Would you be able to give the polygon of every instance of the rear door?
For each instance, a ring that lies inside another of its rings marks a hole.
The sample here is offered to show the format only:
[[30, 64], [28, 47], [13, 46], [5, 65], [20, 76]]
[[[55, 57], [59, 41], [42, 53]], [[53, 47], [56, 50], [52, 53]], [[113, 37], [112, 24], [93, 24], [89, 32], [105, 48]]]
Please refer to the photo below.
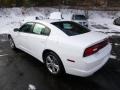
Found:
[[30, 44], [29, 42], [30, 49], [32, 53], [32, 55], [39, 59], [40, 60], [42, 60], [42, 53], [45, 48], [47, 40], [47, 38], [48, 38], [50, 33], [50, 29], [44, 25], [39, 23], [36, 23], [33, 29], [32, 30], [32, 34], [30, 36]]

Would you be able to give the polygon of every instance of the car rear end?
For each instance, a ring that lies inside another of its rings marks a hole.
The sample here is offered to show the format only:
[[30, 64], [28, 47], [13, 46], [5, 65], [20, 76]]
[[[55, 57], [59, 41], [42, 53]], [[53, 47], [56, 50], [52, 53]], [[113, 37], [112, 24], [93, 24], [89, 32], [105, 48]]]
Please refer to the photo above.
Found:
[[102, 33], [98, 32], [94, 32], [87, 29], [76, 23], [67, 21], [59, 21], [61, 22], [57, 22], [51, 23], [55, 26], [61, 29], [61, 32], [62, 30], [64, 34], [65, 33], [67, 38], [63, 37], [60, 37], [59, 42], [60, 42], [59, 45], [58, 52], [59, 50], [59, 55], [63, 63], [63, 65], [65, 69], [66, 73], [70, 74], [84, 77], [92, 75], [94, 73], [102, 67], [108, 60], [110, 56], [111, 50], [111, 43], [110, 45], [108, 36]]
[[73, 64], [69, 64], [72, 65], [68, 67], [70, 68], [66, 68], [70, 70], [67, 70], [69, 74], [71, 74], [79, 76], [85, 77], [89, 76], [93, 74], [103, 66], [108, 60], [110, 56], [111, 48], [111, 43], [110, 45], [109, 40], [110, 39], [107, 38], [103, 39], [100, 41], [83, 49], [81, 58], [77, 56], [76, 57], [74, 65]]
[[83, 62], [85, 65], [84, 69], [83, 67], [84, 71], [83, 72], [84, 76], [87, 76], [92, 74], [101, 68], [108, 60], [110, 56], [111, 48], [111, 46], [108, 40], [109, 39], [104, 39], [104, 40], [100, 42], [85, 49], [83, 56]]

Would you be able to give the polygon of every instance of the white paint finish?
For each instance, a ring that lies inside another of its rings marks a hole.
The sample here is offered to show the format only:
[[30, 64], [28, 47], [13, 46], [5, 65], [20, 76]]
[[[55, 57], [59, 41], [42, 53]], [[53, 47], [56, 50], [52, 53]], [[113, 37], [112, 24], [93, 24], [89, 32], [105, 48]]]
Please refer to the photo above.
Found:
[[[98, 52], [92, 55], [87, 57], [83, 57], [83, 52], [84, 54], [85, 49], [92, 45], [96, 44], [102, 41], [106, 38], [108, 38], [109, 37], [104, 34], [96, 32], [89, 32], [84, 34], [72, 36], [68, 36], [63, 32], [56, 27], [49, 23], [53, 22], [51, 21], [32, 21], [34, 22], [41, 23], [50, 28], [51, 30], [51, 32], [49, 36], [38, 35], [26, 33], [16, 32], [11, 31], [11, 36], [12, 36], [17, 48], [21, 49], [26, 52], [30, 54], [38, 59], [42, 62], [43, 62], [42, 56], [43, 52], [45, 49], [49, 49], [55, 52], [60, 58], [62, 62], [65, 69], [66, 73], [73, 74], [71, 75], [84, 76], [82, 77], [88, 76], [92, 74], [98, 70], [106, 63], [110, 56], [111, 46], [110, 44], [103, 48]], [[74, 63], [67, 61], [67, 59], [73, 60], [76, 62]], [[55, 21], [56, 20], [52, 21], [55, 22]]]

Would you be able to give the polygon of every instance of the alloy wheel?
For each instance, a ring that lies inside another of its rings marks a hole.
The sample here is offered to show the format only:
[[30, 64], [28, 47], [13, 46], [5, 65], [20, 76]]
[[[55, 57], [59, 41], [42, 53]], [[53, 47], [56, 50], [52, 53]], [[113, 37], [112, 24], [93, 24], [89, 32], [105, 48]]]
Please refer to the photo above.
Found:
[[60, 67], [58, 62], [56, 58], [54, 58], [56, 57], [52, 55], [48, 55], [46, 58], [46, 65], [48, 69], [50, 72], [50, 73], [54, 74], [58, 74], [60, 70]]

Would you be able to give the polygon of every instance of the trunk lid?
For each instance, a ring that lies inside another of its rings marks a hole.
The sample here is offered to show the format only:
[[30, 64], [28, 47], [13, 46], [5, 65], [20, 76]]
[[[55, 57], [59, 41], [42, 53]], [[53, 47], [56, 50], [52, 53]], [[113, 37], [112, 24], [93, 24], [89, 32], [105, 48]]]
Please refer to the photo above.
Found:
[[105, 38], [108, 38], [108, 36], [102, 33], [98, 32], [91, 32], [93, 31], [86, 33], [78, 35], [72, 36], [71, 37], [71, 41], [72, 41], [76, 43], [80, 46], [86, 48], [90, 46], [94, 45], [103, 41], [104, 41]]

